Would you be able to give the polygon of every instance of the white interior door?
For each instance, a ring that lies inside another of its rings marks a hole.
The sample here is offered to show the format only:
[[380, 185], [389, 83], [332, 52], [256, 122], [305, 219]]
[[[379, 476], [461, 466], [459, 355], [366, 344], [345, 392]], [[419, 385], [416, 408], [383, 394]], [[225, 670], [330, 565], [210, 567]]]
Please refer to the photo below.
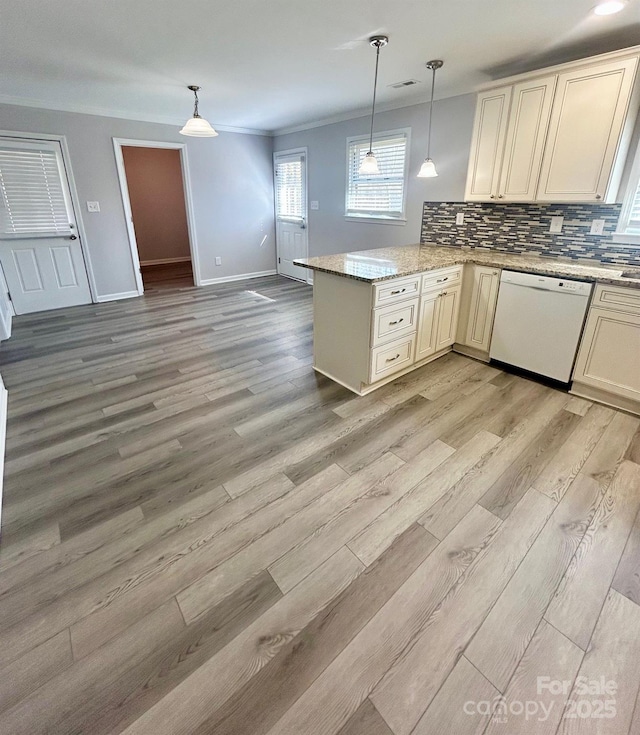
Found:
[[306, 161], [306, 152], [301, 150], [296, 152], [276, 153], [274, 157], [274, 169], [278, 271], [281, 275], [300, 280], [306, 280], [306, 270], [293, 264], [294, 259], [308, 257]]
[[85, 264], [71, 202], [71, 198], [60, 145], [57, 141], [20, 141], [0, 140], [0, 260], [15, 312], [21, 314], [89, 303], [92, 301]]

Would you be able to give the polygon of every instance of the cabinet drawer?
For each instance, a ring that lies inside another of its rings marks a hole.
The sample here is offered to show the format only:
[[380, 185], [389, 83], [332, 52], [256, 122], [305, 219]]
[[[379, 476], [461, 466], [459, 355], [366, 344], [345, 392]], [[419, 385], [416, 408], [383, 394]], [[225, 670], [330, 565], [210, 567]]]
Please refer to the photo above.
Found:
[[603, 284], [597, 284], [595, 291], [592, 306], [611, 309], [628, 312], [636, 314], [640, 314], [640, 289], [627, 288], [614, 286]]
[[421, 275], [411, 278], [387, 281], [374, 285], [374, 306], [379, 306], [408, 299], [419, 295]]
[[435, 288], [439, 289], [460, 284], [462, 279], [462, 266], [435, 271], [423, 274], [422, 289], [423, 293]]
[[416, 329], [419, 299], [410, 300], [373, 310], [373, 321], [372, 346], [374, 347], [402, 336], [412, 334]]
[[415, 334], [405, 338], [371, 350], [370, 383], [374, 383], [381, 379], [410, 366], [414, 362]]

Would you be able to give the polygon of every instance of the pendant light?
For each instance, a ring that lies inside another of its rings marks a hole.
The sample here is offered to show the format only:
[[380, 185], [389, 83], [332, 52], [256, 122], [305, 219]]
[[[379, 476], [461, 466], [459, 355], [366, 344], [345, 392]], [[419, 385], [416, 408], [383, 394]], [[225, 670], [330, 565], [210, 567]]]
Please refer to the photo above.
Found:
[[441, 60], [432, 60], [426, 63], [426, 68], [432, 71], [431, 99], [429, 113], [428, 143], [427, 148], [427, 157], [423, 163], [417, 176], [421, 178], [426, 178], [437, 177], [438, 175], [435, 165], [430, 156], [431, 136], [435, 81], [436, 71], [442, 67], [444, 62]]
[[195, 97], [194, 112], [193, 117], [188, 120], [179, 132], [183, 135], [197, 137], [216, 137], [218, 134], [206, 119], [202, 118], [198, 112], [198, 106], [199, 102], [197, 93], [201, 88], [195, 85], [191, 85], [187, 88], [193, 92]]
[[386, 46], [388, 42], [388, 37], [384, 36], [372, 36], [369, 40], [370, 45], [376, 49], [376, 59], [374, 81], [371, 120], [369, 149], [362, 162], [359, 169], [359, 173], [365, 175], [375, 175], [380, 173], [377, 161], [372, 151], [373, 129], [375, 109], [378, 69], [380, 48]]

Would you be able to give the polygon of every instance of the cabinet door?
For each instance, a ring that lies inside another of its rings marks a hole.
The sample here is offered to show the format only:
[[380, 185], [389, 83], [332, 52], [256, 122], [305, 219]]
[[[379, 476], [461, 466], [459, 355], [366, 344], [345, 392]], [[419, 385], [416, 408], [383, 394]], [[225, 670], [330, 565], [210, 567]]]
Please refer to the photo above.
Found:
[[590, 385], [617, 395], [635, 400], [640, 400], [640, 314], [626, 313], [597, 308], [591, 308], [582, 341], [573, 377], [576, 381]]
[[551, 114], [551, 109], [557, 76], [553, 75], [548, 77], [520, 83], [514, 86], [511, 108], [507, 130], [505, 149], [499, 184], [498, 198], [507, 201], [535, 201], [543, 152]]
[[465, 200], [482, 201], [496, 198], [498, 190], [500, 171], [504, 147], [507, 123], [513, 87], [508, 86], [480, 93], [478, 96], [465, 195]]
[[615, 200], [616, 191], [608, 189], [631, 97], [638, 59], [633, 58], [599, 64], [559, 75], [542, 167], [537, 199], [543, 201], [594, 201]]
[[418, 334], [415, 359], [419, 361], [433, 354], [436, 350], [438, 318], [441, 290], [423, 294], [420, 301], [420, 311], [418, 325]]
[[461, 287], [448, 288], [440, 293], [437, 320], [436, 350], [441, 350], [451, 345], [455, 342], [460, 302]]
[[491, 336], [494, 318], [499, 285], [500, 273], [497, 269], [479, 266], [473, 266], [473, 285], [465, 344], [485, 352], [489, 352]]

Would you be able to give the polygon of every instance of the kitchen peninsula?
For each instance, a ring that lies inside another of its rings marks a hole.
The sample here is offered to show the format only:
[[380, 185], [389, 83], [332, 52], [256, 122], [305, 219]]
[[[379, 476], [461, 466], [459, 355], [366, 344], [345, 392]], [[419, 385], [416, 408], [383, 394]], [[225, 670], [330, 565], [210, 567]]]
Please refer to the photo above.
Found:
[[[314, 270], [314, 369], [362, 396], [392, 380], [453, 350], [488, 362], [492, 327], [502, 269], [596, 283], [573, 377], [574, 393], [640, 413], [640, 370], [636, 370], [640, 356], [640, 268], [630, 269], [567, 260], [470, 248], [444, 247], [420, 244], [330, 255], [297, 260], [295, 265]], [[590, 324], [604, 313], [606, 319]], [[605, 352], [599, 350], [598, 339]]]

